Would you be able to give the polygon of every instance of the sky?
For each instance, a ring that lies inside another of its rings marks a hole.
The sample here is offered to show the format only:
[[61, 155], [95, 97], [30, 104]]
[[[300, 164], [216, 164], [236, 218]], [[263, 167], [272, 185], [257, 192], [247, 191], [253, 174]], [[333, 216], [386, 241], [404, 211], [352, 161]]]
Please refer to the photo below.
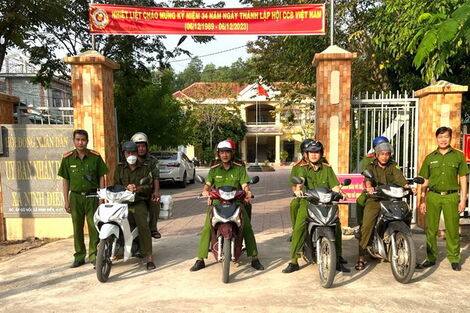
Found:
[[[247, 42], [256, 40], [257, 36], [255, 35], [216, 35], [214, 40], [204, 44], [195, 43], [191, 38], [187, 38], [180, 47], [189, 51], [195, 56], [199, 56], [205, 67], [205, 65], [212, 63], [218, 66], [229, 66], [239, 58], [246, 60], [249, 56], [244, 47], [213, 55], [204, 57], [206, 55], [239, 47], [246, 45]], [[181, 72], [186, 68], [191, 58], [183, 55], [176, 58], [171, 62], [171, 65], [176, 72]], [[181, 36], [179, 35], [166, 35], [167, 39], [164, 42], [167, 48], [171, 51], [176, 46]], [[225, 0], [225, 8], [233, 8], [244, 7], [237, 0]], [[217, 3], [219, 0], [205, 0], [206, 4], [210, 4]]]

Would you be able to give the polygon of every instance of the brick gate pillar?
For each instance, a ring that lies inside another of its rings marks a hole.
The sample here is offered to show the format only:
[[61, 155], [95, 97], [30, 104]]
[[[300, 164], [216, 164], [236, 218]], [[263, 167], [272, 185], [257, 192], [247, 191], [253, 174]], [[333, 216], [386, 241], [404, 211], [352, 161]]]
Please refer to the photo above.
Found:
[[[13, 117], [14, 110], [13, 108], [15, 103], [18, 103], [20, 99], [18, 97], [10, 95], [4, 93], [0, 93], [0, 124], [14, 124], [14, 115]], [[1, 176], [0, 178], [0, 241], [5, 240], [6, 238], [6, 232], [5, 221], [3, 211], [3, 204], [1, 182]], [[0, 127], [0, 132], [2, 131]], [[0, 140], [2, 137], [0, 135]]]
[[[358, 54], [349, 52], [337, 46], [333, 45], [322, 52], [315, 54], [313, 63], [316, 68], [316, 104], [315, 133], [316, 139], [321, 141], [325, 147], [325, 154], [336, 174], [349, 174], [350, 129], [350, 110], [351, 88], [351, 62]], [[340, 217], [343, 227], [348, 225], [349, 210], [347, 205], [342, 205], [340, 209]]]
[[3, 93], [0, 93], [0, 124], [14, 124], [14, 104], [19, 102], [19, 98], [18, 97]]
[[100, 54], [96, 51], [91, 50], [83, 53], [77, 56], [64, 58], [65, 62], [71, 64], [72, 68], [71, 76], [74, 111], [74, 129], [85, 129], [89, 134], [89, 148], [96, 150], [101, 154], [109, 169], [108, 180], [112, 182], [112, 177], [114, 169], [117, 163], [117, 155], [116, 151], [117, 145], [116, 126], [117, 126], [114, 103], [113, 70], [118, 69], [119, 64]]
[[[451, 145], [455, 148], [460, 149], [461, 119], [461, 112], [462, 94], [468, 90], [468, 86], [463, 86], [454, 84], [444, 81], [439, 81], [434, 85], [429, 86], [415, 92], [415, 96], [419, 98], [418, 125], [418, 172], [425, 157], [431, 152], [437, 148], [435, 136], [435, 132], [439, 127], [444, 126], [452, 128], [453, 133]], [[419, 226], [424, 228], [424, 215], [419, 214], [418, 209], [417, 222]]]

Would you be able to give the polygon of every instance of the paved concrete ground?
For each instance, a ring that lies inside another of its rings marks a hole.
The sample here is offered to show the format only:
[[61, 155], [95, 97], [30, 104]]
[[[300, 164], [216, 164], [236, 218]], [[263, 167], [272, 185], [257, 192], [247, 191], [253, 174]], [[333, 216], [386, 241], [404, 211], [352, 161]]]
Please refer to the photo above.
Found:
[[[287, 205], [289, 200], [285, 185], [288, 171], [278, 171], [274, 173], [261, 173], [261, 183], [255, 187], [254, 223], [261, 259], [267, 270], [257, 272], [249, 267], [249, 259], [244, 256], [239, 264], [233, 265], [230, 284], [221, 283], [221, 266], [210, 259], [206, 262], [207, 268], [195, 273], [189, 272], [189, 267], [193, 264], [203, 218], [203, 201], [193, 199], [200, 189], [200, 185], [193, 185], [184, 190], [164, 186], [163, 193], [175, 194], [175, 216], [170, 220], [159, 222], [164, 238], [153, 241], [157, 270], [149, 273], [145, 271], [143, 263], [137, 259], [132, 259], [127, 262], [118, 261], [113, 266], [110, 279], [106, 284], [99, 283], [90, 264], [74, 269], [69, 268], [73, 251], [72, 239], [58, 241], [0, 262], [0, 312], [233, 312], [237, 311], [258, 312], [419, 312], [470, 312], [470, 263], [466, 262], [470, 254], [469, 242], [462, 242], [463, 268], [462, 272], [454, 272], [445, 258], [445, 242], [439, 239], [440, 263], [432, 269], [416, 272], [410, 284], [404, 285], [397, 283], [392, 276], [389, 264], [372, 261], [366, 271], [337, 275], [332, 289], [324, 289], [319, 286], [316, 266], [302, 263], [302, 270], [288, 275], [280, 272], [288, 263], [289, 245], [287, 238], [290, 231]], [[357, 241], [349, 236], [344, 237], [344, 255], [352, 267], [357, 252]], [[414, 237], [420, 260], [424, 258], [424, 234], [416, 233]]]

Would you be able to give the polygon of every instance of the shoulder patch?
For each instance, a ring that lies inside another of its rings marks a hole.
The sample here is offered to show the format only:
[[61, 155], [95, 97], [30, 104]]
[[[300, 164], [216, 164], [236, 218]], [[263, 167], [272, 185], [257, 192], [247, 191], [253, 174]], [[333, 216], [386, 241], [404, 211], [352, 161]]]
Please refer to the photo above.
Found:
[[303, 167], [303, 166], [307, 166], [310, 164], [307, 162], [302, 161], [299, 165]]
[[209, 168], [216, 168], [220, 166], [221, 164], [222, 163], [218, 163], [213, 165]]
[[331, 166], [327, 163], [323, 162], [322, 165], [322, 166], [326, 166], [329, 167]]
[[64, 154], [63, 153], [63, 158], [66, 158], [72, 155], [73, 153], [73, 151], [70, 151], [68, 152]]
[[240, 167], [244, 167], [244, 164], [238, 163], [239, 162], [234, 162], [232, 163]]
[[295, 166], [301, 163], [302, 161], [303, 160], [299, 160], [292, 165]]
[[100, 156], [100, 153], [94, 150], [90, 150], [91, 153], [96, 155], [99, 156]]
[[366, 153], [365, 157], [370, 158], [375, 158], [375, 154], [371, 153], [367, 154]]

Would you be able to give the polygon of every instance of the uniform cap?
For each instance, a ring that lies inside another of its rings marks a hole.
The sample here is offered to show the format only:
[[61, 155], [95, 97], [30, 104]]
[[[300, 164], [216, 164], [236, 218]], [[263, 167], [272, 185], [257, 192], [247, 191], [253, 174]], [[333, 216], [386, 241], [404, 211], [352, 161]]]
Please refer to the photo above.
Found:
[[226, 140], [219, 142], [219, 144], [217, 146], [217, 150], [220, 151], [232, 151], [232, 145]]

